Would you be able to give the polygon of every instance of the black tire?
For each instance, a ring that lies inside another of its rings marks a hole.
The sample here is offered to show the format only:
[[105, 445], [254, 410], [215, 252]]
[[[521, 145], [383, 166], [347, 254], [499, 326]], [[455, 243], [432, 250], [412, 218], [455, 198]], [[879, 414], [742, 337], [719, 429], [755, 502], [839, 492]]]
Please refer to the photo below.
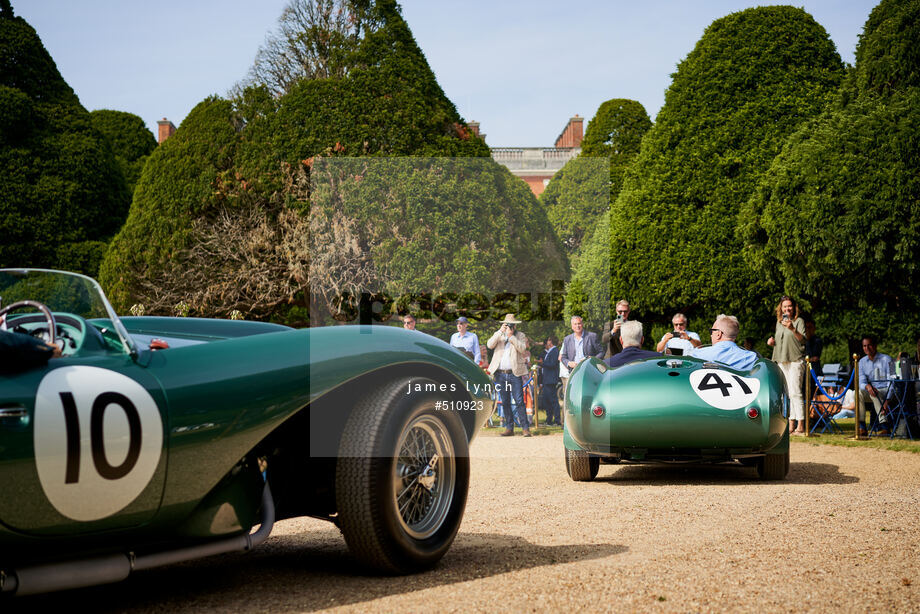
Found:
[[790, 464], [788, 450], [784, 453], [780, 454], [766, 454], [763, 458], [758, 460], [757, 467], [757, 471], [760, 478], [764, 480], [780, 480], [785, 479], [788, 473]]
[[[336, 486], [337, 522], [352, 553], [364, 565], [377, 571], [397, 574], [417, 572], [430, 568], [447, 552], [458, 531], [465, 507], [469, 482], [468, 440], [460, 418], [455, 412], [435, 410], [435, 401], [445, 399], [427, 393], [405, 394], [411, 379], [405, 378], [384, 384], [364, 397], [354, 408], [343, 430], [336, 467]], [[436, 383], [413, 377], [411, 384]]]
[[582, 450], [570, 450], [565, 447], [565, 463], [568, 474], [573, 481], [591, 481], [598, 475], [600, 461], [598, 457], [591, 456]]

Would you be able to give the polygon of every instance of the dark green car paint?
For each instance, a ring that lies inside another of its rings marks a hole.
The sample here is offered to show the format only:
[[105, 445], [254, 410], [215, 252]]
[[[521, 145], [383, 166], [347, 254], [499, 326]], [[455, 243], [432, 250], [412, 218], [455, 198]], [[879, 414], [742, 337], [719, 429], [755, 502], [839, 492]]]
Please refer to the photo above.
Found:
[[[102, 319], [89, 321], [108, 342], [110, 348], [53, 360], [45, 367], [15, 374], [0, 373], [0, 406], [22, 405], [32, 415], [38, 384], [49, 371], [71, 365], [93, 366], [122, 373], [142, 384], [155, 400], [163, 420], [164, 450], [152, 480], [132, 503], [110, 517], [81, 523], [61, 516], [44, 496], [36, 471], [32, 430], [29, 417], [0, 423], [0, 553], [0, 559], [38, 549], [72, 555], [85, 548], [98, 550], [133, 543], [171, 543], [186, 537], [203, 538], [246, 530], [254, 523], [261, 492], [261, 474], [251, 454], [262, 441], [294, 416], [334, 391], [354, 385], [359, 389], [364, 378], [403, 367], [437, 377], [455, 388], [450, 398], [480, 399], [484, 410], [462, 415], [471, 438], [492, 411], [488, 378], [481, 369], [450, 346], [425, 334], [387, 327], [347, 326], [297, 330], [270, 324], [188, 318], [122, 318], [122, 322], [131, 334], [157, 336], [175, 346], [158, 352], [140, 347], [136, 356], [127, 355]], [[335, 443], [339, 433], [303, 433], [303, 441], [319, 438]], [[349, 413], [347, 405], [323, 410]]]
[[[585, 361], [572, 373], [569, 385], [563, 445], [572, 450], [580, 449], [595, 454], [631, 460], [682, 458], [717, 459], [764, 453], [785, 453], [788, 449], [787, 421], [783, 414], [786, 397], [784, 379], [777, 366], [771, 361], [761, 359], [748, 373], [690, 357], [676, 359], [654, 358], [611, 369], [595, 358]], [[724, 372], [727, 379], [733, 375], [756, 378], [762, 382], [756, 399], [740, 408], [729, 410], [719, 409], [704, 402], [691, 388], [690, 374], [704, 367]], [[756, 407], [759, 415], [754, 420], [745, 413], [748, 407]], [[601, 417], [596, 416], [591, 412], [597, 405], [605, 410]]]

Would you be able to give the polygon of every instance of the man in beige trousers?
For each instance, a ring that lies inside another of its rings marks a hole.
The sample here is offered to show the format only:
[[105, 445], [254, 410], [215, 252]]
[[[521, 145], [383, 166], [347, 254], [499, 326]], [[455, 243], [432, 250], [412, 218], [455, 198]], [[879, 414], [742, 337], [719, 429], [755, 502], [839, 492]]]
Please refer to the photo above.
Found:
[[507, 314], [498, 329], [487, 342], [487, 348], [494, 350], [489, 369], [494, 378], [496, 388], [499, 393], [506, 427], [501, 436], [510, 436], [514, 434], [514, 422], [511, 402], [513, 397], [517, 416], [525, 437], [531, 437], [524, 401], [522, 376], [528, 373], [526, 358], [528, 349], [528, 342], [526, 336], [515, 328], [522, 322], [515, 318], [513, 314]]

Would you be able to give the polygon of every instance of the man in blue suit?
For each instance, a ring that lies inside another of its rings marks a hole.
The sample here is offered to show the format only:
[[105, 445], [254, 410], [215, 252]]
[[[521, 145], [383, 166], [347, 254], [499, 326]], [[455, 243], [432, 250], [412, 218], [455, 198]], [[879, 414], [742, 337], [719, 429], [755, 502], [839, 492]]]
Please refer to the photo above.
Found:
[[571, 318], [571, 326], [573, 333], [564, 337], [561, 353], [561, 359], [569, 369], [573, 369], [583, 360], [590, 357], [602, 358], [604, 354], [604, 349], [599, 342], [596, 333], [585, 331], [582, 317], [576, 315]]
[[541, 390], [539, 400], [539, 407], [545, 408], [546, 416], [546, 425], [561, 425], [560, 411], [556, 389], [559, 382], [559, 350], [556, 337], [551, 335], [546, 338], [544, 345], [545, 349], [538, 360], [541, 368], [540, 375]]
[[[585, 359], [593, 356], [600, 359], [604, 356], [605, 350], [601, 345], [595, 332], [585, 332], [582, 317], [576, 315], [571, 318], [570, 323], [573, 333], [565, 337], [563, 341], [560, 358], [561, 362], [570, 371]], [[563, 387], [567, 387], [568, 378], [563, 377]]]

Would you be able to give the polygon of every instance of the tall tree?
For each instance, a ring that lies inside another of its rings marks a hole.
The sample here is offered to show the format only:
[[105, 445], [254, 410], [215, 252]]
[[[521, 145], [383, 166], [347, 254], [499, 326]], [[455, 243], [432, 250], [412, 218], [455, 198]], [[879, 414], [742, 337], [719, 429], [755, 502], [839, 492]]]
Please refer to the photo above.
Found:
[[870, 14], [856, 52], [857, 61], [844, 94], [833, 108], [804, 126], [791, 137], [747, 204], [743, 229], [756, 274], [770, 284], [796, 295], [812, 306], [823, 335], [838, 342], [838, 358], [845, 358], [846, 341], [864, 332], [876, 332], [904, 349], [912, 348], [920, 329], [910, 315], [920, 310], [920, 292], [910, 280], [917, 274], [920, 255], [920, 85], [916, 39], [920, 20], [920, 1], [884, 0]]
[[255, 61], [243, 86], [261, 85], [277, 96], [288, 92], [293, 85], [303, 79], [323, 79], [345, 76], [350, 67], [350, 57], [357, 49], [363, 37], [381, 27], [382, 22], [368, 0], [289, 0], [278, 21], [278, 29], [267, 36], [264, 44], [259, 48]]
[[714, 21], [677, 70], [655, 123], [644, 139], [641, 152], [627, 171], [622, 190], [611, 210], [611, 295], [616, 298], [627, 298], [646, 320], [666, 321], [675, 311], [708, 318], [722, 312], [737, 314], [748, 327], [762, 318], [763, 285], [752, 272], [737, 229], [739, 211], [786, 139], [802, 122], [822, 111], [843, 78], [844, 67], [825, 30], [805, 11], [789, 6], [749, 8]]
[[0, 15], [0, 175], [0, 260], [0, 266], [28, 265], [71, 269], [95, 275], [107, 239], [111, 237], [125, 219], [130, 198], [108, 142], [93, 126], [89, 114], [63, 79], [34, 29], [21, 18], [13, 16], [11, 6], [6, 2]]
[[[106, 256], [101, 277], [121, 309], [140, 301], [151, 311], [165, 312], [182, 299], [199, 315], [220, 315], [236, 308], [250, 315], [303, 323], [309, 306], [326, 317], [337, 309], [337, 295], [376, 290], [399, 293], [418, 285], [420, 292], [473, 290], [492, 280], [510, 282], [533, 272], [527, 283], [538, 284], [567, 276], [567, 264], [542, 209], [530, 192], [492, 162], [484, 142], [467, 129], [452, 103], [445, 97], [394, 1], [381, 0], [366, 7], [368, 18], [380, 27], [366, 28], [341, 73], [325, 78], [303, 76], [277, 97], [265, 86], [247, 88], [232, 102], [213, 98], [198, 105], [170, 139], [153, 152], [137, 188], [129, 219]], [[387, 156], [413, 157], [408, 167], [383, 162]], [[467, 158], [455, 162], [443, 157]]]
[[112, 148], [113, 153], [125, 179], [128, 190], [132, 193], [148, 156], [157, 146], [156, 140], [146, 126], [143, 120], [135, 114], [113, 110], [95, 110], [90, 113], [92, 125], [100, 133], [107, 138]]

